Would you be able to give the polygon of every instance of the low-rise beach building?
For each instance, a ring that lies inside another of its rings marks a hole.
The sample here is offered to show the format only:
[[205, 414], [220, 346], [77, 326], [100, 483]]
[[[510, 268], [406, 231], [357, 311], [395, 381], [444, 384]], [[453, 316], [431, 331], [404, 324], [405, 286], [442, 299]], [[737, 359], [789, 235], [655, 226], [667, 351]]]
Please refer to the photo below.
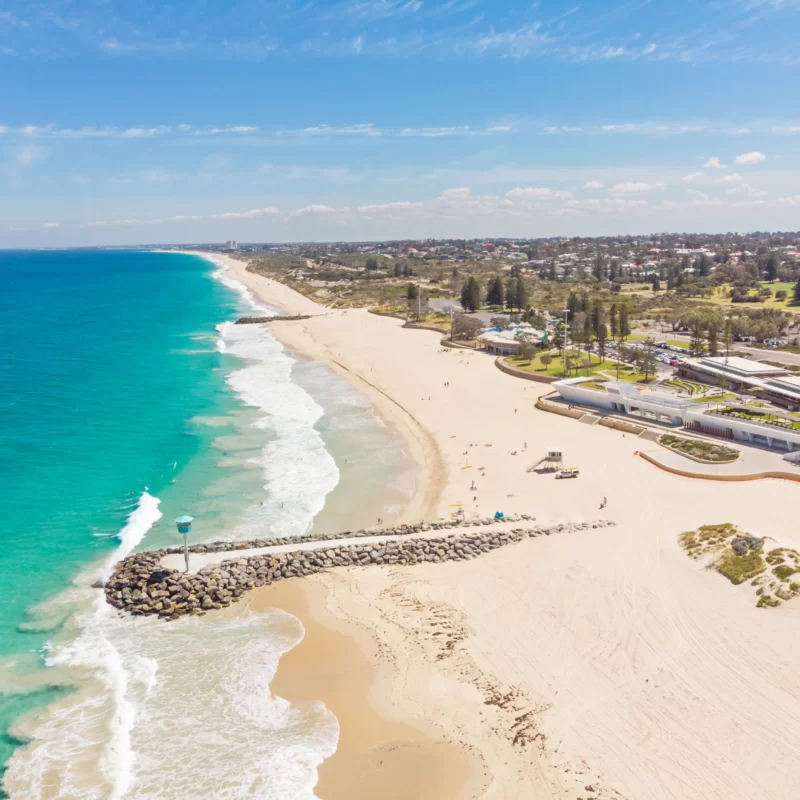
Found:
[[506, 329], [500, 330], [496, 328], [490, 329], [479, 335], [477, 339], [480, 348], [494, 355], [508, 356], [518, 354], [526, 340], [532, 340], [538, 345], [543, 345], [547, 342], [548, 332], [539, 330], [526, 323], [521, 323]]
[[792, 375], [789, 370], [781, 367], [739, 357], [728, 357], [720, 356], [687, 359], [678, 367], [678, 376], [752, 394], [793, 411], [800, 410], [800, 377]]
[[599, 382], [591, 378], [573, 378], [554, 382], [552, 386], [566, 403], [592, 407], [640, 418], [644, 420], [686, 429], [722, 438], [788, 451], [800, 450], [800, 423], [789, 414], [769, 413], [769, 409], [755, 409], [734, 404], [702, 403], [693, 398], [658, 389], [620, 381]]

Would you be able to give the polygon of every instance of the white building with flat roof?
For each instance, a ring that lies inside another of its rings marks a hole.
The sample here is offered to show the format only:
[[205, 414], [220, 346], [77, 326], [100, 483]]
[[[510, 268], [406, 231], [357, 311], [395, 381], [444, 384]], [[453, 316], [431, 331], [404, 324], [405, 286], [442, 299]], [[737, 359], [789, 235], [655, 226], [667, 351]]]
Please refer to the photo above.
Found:
[[757, 421], [737, 412], [735, 403], [728, 406], [718, 404], [713, 408], [673, 393], [625, 382], [609, 381], [601, 384], [592, 378], [573, 378], [555, 382], [551, 385], [567, 403], [594, 407], [676, 427], [680, 426], [724, 439], [764, 446], [784, 451], [800, 450], [800, 428], [792, 427], [796, 421], [787, 413], [785, 420]]
[[787, 369], [757, 361], [734, 356], [730, 357], [719, 356], [687, 359], [678, 367], [678, 376], [711, 384], [725, 386], [733, 390], [750, 393], [792, 410], [800, 410], [800, 380]]

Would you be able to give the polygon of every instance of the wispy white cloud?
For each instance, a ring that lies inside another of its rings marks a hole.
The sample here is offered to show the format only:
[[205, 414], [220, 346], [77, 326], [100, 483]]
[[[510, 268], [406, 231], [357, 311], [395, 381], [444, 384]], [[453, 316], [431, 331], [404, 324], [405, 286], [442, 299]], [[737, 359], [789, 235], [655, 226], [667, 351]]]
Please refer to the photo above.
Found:
[[694, 172], [689, 174], [688, 174], [680, 180], [684, 183], [689, 183], [694, 182], [704, 177], [704, 174], [701, 172]]
[[735, 162], [738, 165], [752, 165], [760, 163], [766, 160], [766, 156], [762, 153], [757, 151], [745, 153], [736, 157]]
[[252, 219], [257, 217], [274, 215], [279, 213], [279, 209], [275, 207], [267, 207], [265, 208], [255, 209], [239, 212], [225, 212], [212, 215], [211, 219]]
[[742, 175], [738, 173], [732, 173], [719, 178], [715, 182], [719, 184], [725, 184], [740, 183], [745, 181]]
[[41, 226], [45, 229], [52, 229], [59, 228], [60, 224], [56, 222], [46, 222]]
[[306, 166], [297, 166], [289, 169], [287, 177], [292, 180], [323, 179], [339, 184], [353, 184], [360, 183], [363, 179], [362, 175], [353, 171], [348, 168], [326, 168]]
[[623, 182], [615, 185], [610, 190], [611, 193], [618, 194], [636, 194], [648, 192], [664, 188], [664, 183], [624, 182]]
[[306, 135], [310, 136], [327, 135], [349, 135], [380, 136], [383, 132], [371, 123], [360, 123], [349, 125], [337, 126], [325, 124], [298, 129], [291, 130], [278, 130], [277, 135]]
[[667, 123], [644, 122], [640, 123], [618, 123], [601, 125], [597, 130], [603, 133], [612, 134], [666, 135], [664, 136], [709, 132], [710, 126], [706, 123]]
[[255, 126], [240, 125], [236, 126], [229, 126], [203, 129], [194, 131], [193, 135], [198, 136], [212, 136], [228, 134], [248, 134], [256, 132], [259, 129]]
[[410, 211], [424, 208], [424, 202], [400, 201], [381, 204], [376, 204], [360, 206], [356, 209], [362, 213], [372, 214], [377, 213], [391, 213], [401, 211]]
[[584, 184], [583, 187], [584, 189], [595, 190], [602, 189], [604, 185], [601, 181], [593, 180]]
[[335, 213], [337, 209], [321, 204], [314, 204], [294, 210], [288, 216], [293, 217], [316, 214], [328, 214]]
[[9, 152], [15, 165], [21, 168], [27, 168], [39, 162], [45, 161], [50, 156], [50, 149], [37, 145], [26, 145], [10, 149]]
[[719, 158], [720, 157], [712, 156], [703, 164], [704, 168], [719, 169], [727, 169], [726, 165], [722, 164]]
[[740, 194], [755, 198], [764, 197], [768, 196], [768, 191], [758, 190], [746, 183], [744, 183], [737, 186], [735, 186], [726, 190], [726, 194], [733, 195]]

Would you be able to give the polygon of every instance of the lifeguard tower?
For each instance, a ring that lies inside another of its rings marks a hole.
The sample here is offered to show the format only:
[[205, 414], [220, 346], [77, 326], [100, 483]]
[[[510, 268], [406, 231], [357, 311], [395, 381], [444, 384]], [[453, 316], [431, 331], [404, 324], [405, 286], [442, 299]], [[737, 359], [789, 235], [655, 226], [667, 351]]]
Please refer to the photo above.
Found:
[[527, 470], [529, 472], [540, 472], [557, 471], [564, 468], [563, 453], [561, 447], [556, 446], [552, 446], [547, 448], [544, 456]]

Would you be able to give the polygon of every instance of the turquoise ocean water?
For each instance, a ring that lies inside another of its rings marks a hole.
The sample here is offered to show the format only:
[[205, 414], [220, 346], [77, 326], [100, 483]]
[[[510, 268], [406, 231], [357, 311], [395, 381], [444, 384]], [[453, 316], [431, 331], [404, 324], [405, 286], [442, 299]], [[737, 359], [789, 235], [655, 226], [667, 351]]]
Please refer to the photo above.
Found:
[[[270, 696], [267, 687], [280, 655], [303, 635], [299, 622], [280, 612], [230, 621], [187, 619], [171, 625], [113, 615], [90, 584], [120, 556], [134, 548], [178, 543], [172, 521], [179, 513], [193, 513], [197, 539], [240, 538], [257, 535], [300, 533], [324, 520], [325, 497], [378, 496], [400, 507], [414, 480], [400, 441], [373, 416], [366, 399], [322, 366], [295, 360], [260, 326], [233, 326], [230, 321], [259, 305], [213, 263], [190, 255], [123, 251], [0, 252], [0, 420], [0, 573], [3, 579], [0, 624], [0, 763], [8, 763], [3, 784], [10, 797], [48, 797], [55, 781], [64, 797], [313, 797], [316, 765], [334, 750], [339, 727], [324, 706], [300, 710]], [[192, 758], [174, 760], [169, 745], [173, 735], [176, 747], [193, 728], [204, 732]], [[374, 504], [355, 503], [353, 525], [373, 523]], [[208, 758], [230, 746], [226, 762], [209, 769]]]

